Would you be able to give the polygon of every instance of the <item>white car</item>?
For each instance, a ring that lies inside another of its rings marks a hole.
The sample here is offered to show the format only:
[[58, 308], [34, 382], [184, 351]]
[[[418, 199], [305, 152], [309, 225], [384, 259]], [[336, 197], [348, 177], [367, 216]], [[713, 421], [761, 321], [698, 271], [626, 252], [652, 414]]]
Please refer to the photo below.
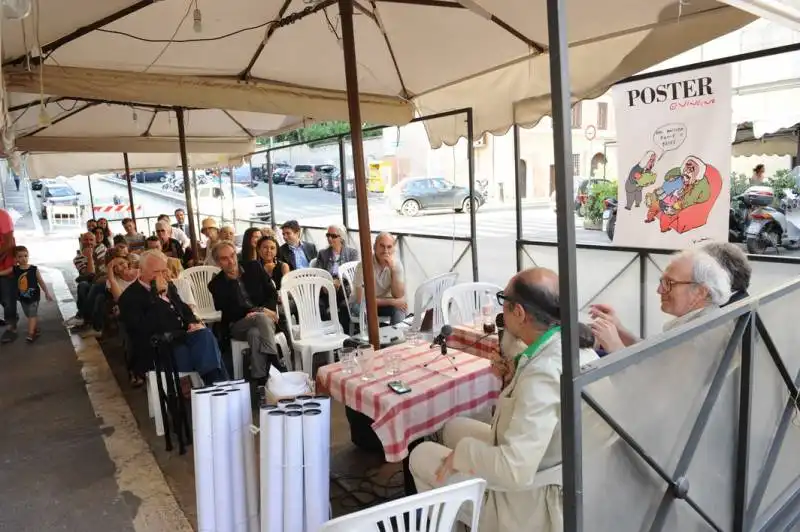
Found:
[[253, 220], [270, 221], [272, 215], [268, 198], [258, 195], [253, 189], [240, 185], [233, 185], [233, 193], [235, 197], [235, 203], [231, 195], [231, 189], [229, 183], [222, 186], [215, 184], [198, 186], [197, 192], [198, 204], [198, 211], [203, 215], [217, 216], [221, 215], [227, 219], [232, 219], [234, 207], [237, 220]]
[[36, 195], [39, 206], [39, 214], [42, 219], [47, 219], [47, 210], [49, 206], [79, 206], [79, 192], [77, 192], [67, 183], [54, 180], [45, 180], [41, 189]]

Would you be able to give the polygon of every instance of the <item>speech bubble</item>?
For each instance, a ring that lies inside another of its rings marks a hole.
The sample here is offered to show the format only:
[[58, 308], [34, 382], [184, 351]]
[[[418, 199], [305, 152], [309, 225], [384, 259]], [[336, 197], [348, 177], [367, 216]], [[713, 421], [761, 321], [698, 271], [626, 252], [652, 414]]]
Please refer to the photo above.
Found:
[[661, 152], [658, 158], [660, 160], [666, 152], [678, 149], [685, 141], [687, 137], [687, 128], [685, 124], [681, 123], [666, 124], [656, 129], [653, 134], [653, 141], [656, 146], [660, 148]]

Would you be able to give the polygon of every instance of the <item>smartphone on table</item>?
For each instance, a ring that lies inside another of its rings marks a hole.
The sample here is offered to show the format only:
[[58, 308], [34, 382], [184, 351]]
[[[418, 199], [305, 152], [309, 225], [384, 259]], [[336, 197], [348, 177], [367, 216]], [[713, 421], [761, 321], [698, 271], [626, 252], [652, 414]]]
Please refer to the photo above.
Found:
[[402, 381], [392, 381], [388, 383], [389, 388], [393, 391], [399, 395], [403, 395], [412, 391], [410, 387]]

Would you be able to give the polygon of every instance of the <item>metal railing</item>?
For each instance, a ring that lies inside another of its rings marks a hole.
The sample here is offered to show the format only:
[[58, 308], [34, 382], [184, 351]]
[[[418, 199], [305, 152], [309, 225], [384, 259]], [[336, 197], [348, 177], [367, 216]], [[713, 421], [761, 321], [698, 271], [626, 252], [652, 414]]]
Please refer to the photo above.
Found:
[[[800, 368], [799, 331], [787, 330], [786, 313], [800, 304], [800, 280], [794, 280], [757, 297], [751, 297], [607, 357], [585, 368], [576, 380], [585, 406], [617, 435], [605, 448], [580, 448], [583, 464], [585, 518], [594, 530], [747, 530], [782, 531], [796, 529], [800, 513], [800, 428], [796, 422]], [[592, 415], [584, 416], [584, 440], [592, 438]]]

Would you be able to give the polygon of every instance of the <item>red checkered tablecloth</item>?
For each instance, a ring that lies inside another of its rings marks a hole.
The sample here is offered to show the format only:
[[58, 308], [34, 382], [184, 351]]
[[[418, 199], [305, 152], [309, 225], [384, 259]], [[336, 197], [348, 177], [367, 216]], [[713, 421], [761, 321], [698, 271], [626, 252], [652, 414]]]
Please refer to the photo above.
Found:
[[474, 355], [479, 357], [491, 359], [499, 354], [499, 343], [498, 336], [496, 332], [489, 335], [483, 332], [482, 327], [480, 330], [473, 327], [462, 325], [453, 326], [453, 332], [448, 338], [448, 346]]
[[[454, 370], [450, 362], [439, 354], [439, 348], [431, 349], [426, 345], [414, 347], [403, 344], [380, 350], [376, 355], [375, 379], [364, 381], [361, 373], [345, 374], [340, 363], [331, 364], [318, 368], [317, 387], [326, 391], [335, 399], [373, 419], [372, 428], [382, 443], [387, 462], [400, 462], [408, 455], [408, 443], [437, 431], [450, 419], [478, 411], [493, 405], [501, 390], [501, 381], [492, 371], [489, 360], [452, 349], [448, 352], [458, 370]], [[392, 351], [401, 353], [403, 358], [400, 374], [387, 375], [384, 366], [385, 354]], [[387, 385], [393, 380], [401, 380], [413, 390], [405, 395], [396, 394]]]

